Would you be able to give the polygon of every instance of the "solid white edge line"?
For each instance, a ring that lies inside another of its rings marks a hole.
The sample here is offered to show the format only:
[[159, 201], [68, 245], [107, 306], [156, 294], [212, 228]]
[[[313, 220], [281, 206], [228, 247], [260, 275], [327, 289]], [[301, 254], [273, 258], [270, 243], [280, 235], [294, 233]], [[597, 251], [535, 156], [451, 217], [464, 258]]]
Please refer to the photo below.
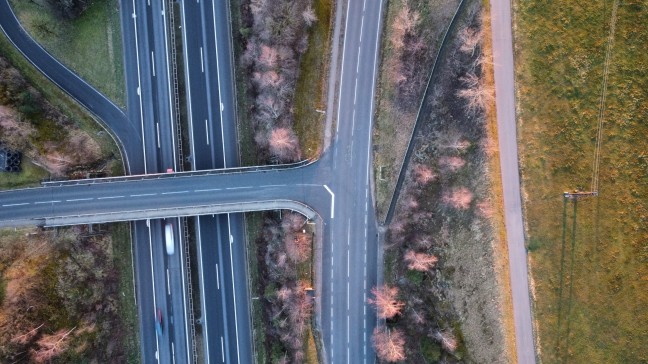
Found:
[[[236, 287], [234, 283], [234, 272], [233, 268], [234, 266], [233, 262], [232, 247], [231, 248], [233, 241], [230, 237], [230, 250], [229, 248], [230, 256], [230, 263], [232, 278], [232, 285], [233, 289], [232, 290], [233, 294], [235, 331], [236, 339], [237, 363], [241, 364], [240, 363], [240, 354], [239, 335], [238, 322], [236, 300]], [[230, 214], [227, 214], [228, 226], [228, 232], [231, 238], [231, 227]]]
[[143, 105], [141, 93], [141, 76], [140, 65], [139, 48], [138, 41], [137, 22], [137, 18], [135, 0], [132, 1], [133, 9], [133, 13], [132, 15], [134, 24], [135, 44], [136, 58], [137, 66], [138, 88], [139, 103], [140, 115], [141, 128], [142, 146], [143, 152], [144, 170], [144, 174], [147, 174], [147, 162], [144, 127]]
[[[200, 278], [201, 303], [202, 313], [202, 325], [204, 329], [204, 337], [205, 351], [208, 355], [205, 355], [205, 360], [206, 364], [210, 364], [209, 347], [208, 332], [207, 322], [208, 324], [207, 315], [206, 303], [205, 299], [204, 274], [202, 262], [202, 244], [197, 244], [198, 258], [198, 263]], [[200, 216], [196, 217], [197, 233], [198, 241], [202, 241], [201, 232]]]
[[[347, 37], [346, 33], [348, 29], [349, 17], [351, 5], [347, 5], [347, 10], [345, 22], [344, 34], [343, 47], [341, 67], [340, 78], [340, 84], [339, 88], [340, 92], [340, 96], [343, 89], [344, 71], [344, 62], [346, 54], [346, 43]], [[340, 124], [341, 124], [340, 117], [340, 112], [341, 106], [342, 98], [343, 97], [339, 97], [338, 104], [337, 116], [336, 121], [336, 134], [338, 133]], [[337, 134], [336, 137], [337, 139]]]
[[[153, 259], [153, 254], [152, 241], [151, 228], [148, 220], [147, 220], [149, 240], [150, 258], [151, 277], [152, 281], [151, 280], [152, 285], [153, 309], [154, 321], [158, 318], [154, 316], [156, 316], [157, 306], [155, 294], [154, 268]], [[159, 353], [159, 338], [156, 332], [155, 336], [156, 338], [156, 352]], [[159, 356], [158, 354], [156, 358], [158, 363], [160, 362]]]
[[331, 196], [331, 219], [335, 218], [334, 217], [335, 198], [335, 195], [327, 185], [323, 185], [324, 188], [328, 191]]
[[[222, 94], [220, 82], [220, 67], [219, 63], [218, 40], [218, 34], [216, 26], [216, 20], [215, 1], [212, 1], [212, 11], [214, 31], [214, 39], [216, 56], [217, 80], [218, 84], [219, 100], [221, 106], [219, 115], [220, 115], [221, 136], [224, 139], [223, 116], [223, 109]], [[227, 168], [227, 164], [225, 146], [225, 141], [223, 140], [222, 146], [223, 158], [223, 168]]]
[[186, 30], [185, 5], [185, 1], [182, 1], [182, 24], [183, 46], [183, 50], [185, 62], [184, 62], [186, 86], [185, 88], [187, 93], [187, 106], [188, 112], [189, 130], [189, 134], [191, 149], [191, 163], [194, 167], [196, 163], [195, 158], [195, 154], [194, 137], [193, 133], [194, 133], [192, 116], [192, 110], [190, 76], [187, 46]]
[[[164, 19], [164, 28], [165, 48], [167, 64], [166, 70], [167, 72], [167, 83], [168, 93], [171, 97], [172, 94], [171, 79], [171, 64], [169, 56], [170, 53], [168, 47], [169, 43], [168, 36], [168, 28], [166, 18], [166, 1], [162, 0], [162, 15]], [[169, 102], [169, 113], [171, 120], [170, 124], [173, 149], [173, 166], [175, 171], [179, 170], [178, 169], [177, 164], [177, 148], [175, 136], [175, 130], [176, 130], [174, 121], [177, 121], [174, 115], [174, 107], [172, 102]]]

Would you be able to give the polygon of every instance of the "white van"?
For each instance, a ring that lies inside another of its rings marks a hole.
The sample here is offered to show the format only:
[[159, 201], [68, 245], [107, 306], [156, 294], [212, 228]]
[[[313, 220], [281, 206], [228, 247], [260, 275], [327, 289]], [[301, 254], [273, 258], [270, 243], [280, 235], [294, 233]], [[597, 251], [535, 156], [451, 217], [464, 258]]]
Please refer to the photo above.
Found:
[[173, 224], [171, 223], [166, 223], [165, 228], [165, 235], [166, 251], [168, 255], [173, 255], [174, 253], [175, 248], [174, 239]]

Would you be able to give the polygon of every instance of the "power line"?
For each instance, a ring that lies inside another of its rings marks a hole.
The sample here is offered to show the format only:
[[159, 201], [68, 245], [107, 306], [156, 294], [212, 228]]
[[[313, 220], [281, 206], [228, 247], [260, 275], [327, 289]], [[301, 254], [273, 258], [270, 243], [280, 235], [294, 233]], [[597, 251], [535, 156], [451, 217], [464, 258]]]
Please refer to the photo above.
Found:
[[596, 139], [596, 144], [592, 172], [592, 180], [590, 190], [591, 191], [597, 194], [599, 185], [599, 175], [600, 157], [602, 138], [602, 126], [605, 114], [605, 106], [607, 91], [610, 59], [614, 38], [619, 0], [615, 0], [613, 4], [610, 25], [610, 29], [607, 46], [605, 60], [601, 94], [599, 106], [598, 119], [598, 127]]

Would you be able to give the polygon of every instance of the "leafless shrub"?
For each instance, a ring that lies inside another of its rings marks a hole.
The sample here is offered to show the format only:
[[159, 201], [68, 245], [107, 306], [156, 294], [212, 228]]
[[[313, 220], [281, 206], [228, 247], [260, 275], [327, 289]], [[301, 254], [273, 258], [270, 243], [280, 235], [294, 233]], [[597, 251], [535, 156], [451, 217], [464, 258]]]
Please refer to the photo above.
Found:
[[464, 210], [469, 208], [471, 203], [473, 199], [473, 193], [468, 189], [464, 187], [460, 187], [458, 188], [454, 188], [448, 192], [445, 193], [443, 197], [443, 201], [447, 204], [457, 209]]
[[270, 152], [282, 160], [286, 162], [299, 160], [301, 153], [297, 136], [291, 129], [285, 128], [276, 128], [271, 131], [269, 139]]
[[432, 269], [436, 264], [439, 259], [435, 256], [430, 254], [422, 253], [418, 253], [412, 250], [407, 250], [405, 253], [404, 258], [407, 263], [410, 270], [415, 270], [423, 272], [426, 272]]
[[372, 339], [374, 348], [379, 359], [386, 362], [396, 362], [406, 360], [405, 347], [405, 338], [402, 331], [395, 329], [390, 330], [385, 327], [381, 327], [377, 326], [374, 330]]
[[385, 286], [375, 287], [371, 290], [374, 298], [369, 298], [368, 302], [376, 307], [377, 315], [380, 319], [388, 319], [392, 318], [400, 313], [405, 304], [404, 302], [397, 300], [398, 294], [398, 288], [390, 286], [384, 285]]
[[466, 101], [466, 109], [469, 113], [474, 115], [485, 110], [486, 106], [494, 99], [494, 90], [492, 86], [487, 86], [482, 79], [478, 77], [475, 73], [470, 72], [460, 79], [466, 87], [457, 91], [456, 95], [462, 98]]

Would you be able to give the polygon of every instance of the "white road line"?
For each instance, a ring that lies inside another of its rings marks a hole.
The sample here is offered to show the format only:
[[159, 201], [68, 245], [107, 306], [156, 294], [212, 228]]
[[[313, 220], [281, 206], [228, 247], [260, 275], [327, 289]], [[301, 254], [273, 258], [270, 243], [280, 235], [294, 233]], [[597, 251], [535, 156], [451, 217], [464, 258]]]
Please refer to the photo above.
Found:
[[[343, 42], [343, 48], [340, 77], [340, 84], [339, 89], [341, 95], [341, 90], [343, 90], [344, 70], [344, 62], [346, 54], [346, 43], [347, 37], [345, 34]], [[343, 98], [339, 96], [338, 105], [338, 111], [336, 121], [336, 133], [338, 133], [339, 128], [341, 121], [340, 122], [341, 103]], [[350, 10], [351, 6], [347, 6], [347, 10], [344, 30], [348, 29], [349, 17]]]
[[216, 191], [220, 191], [223, 189], [218, 188], [214, 188], [212, 189], [198, 189], [194, 190], [195, 193], [206, 192]]
[[155, 68], [155, 64], [154, 51], [151, 51], [151, 57], [152, 69], [152, 73], [155, 78], [156, 75]]
[[219, 267], [217, 262], [216, 265], [216, 271], [217, 285], [217, 289], [220, 290], [220, 286], [219, 273]]
[[96, 198], [99, 200], [116, 199], [120, 198], [124, 198], [126, 196], [121, 195], [117, 196], [109, 196]]
[[[201, 304], [203, 319], [203, 327], [205, 338], [204, 342], [205, 344], [205, 352], [209, 354], [209, 342], [208, 337], [209, 331], [207, 326], [208, 324], [206, 304], [204, 294], [205, 290], [204, 283], [205, 282], [203, 268], [203, 264], [198, 264], [200, 278]], [[201, 233], [201, 229], [200, 216], [196, 219], [197, 241], [201, 241], [202, 238]], [[198, 261], [202, 261], [202, 244], [197, 244], [198, 256]], [[208, 364], [210, 363], [209, 355], [205, 355], [205, 362]], [[222, 342], [222, 336], [221, 338], [221, 344]]]
[[224, 364], [225, 360], [224, 345], [224, 343], [223, 338], [221, 335], [221, 349], [222, 361]]
[[12, 204], [4, 204], [1, 206], [5, 207], [22, 206], [30, 204], [28, 203], [14, 203]]
[[[157, 320], [156, 313], [156, 309], [157, 307], [155, 293], [155, 286], [153, 262], [153, 257], [152, 238], [150, 224], [150, 220], [147, 219], [147, 226], [149, 227], [148, 231], [149, 237], [150, 260], [151, 278], [152, 289], [153, 305], [153, 310], [154, 320]], [[156, 334], [156, 353], [159, 352], [159, 339]], [[157, 360], [159, 364], [159, 356], [157, 356]]]
[[232, 253], [231, 244], [233, 243], [233, 239], [231, 233], [231, 227], [230, 214], [227, 214], [228, 226], [228, 232], [230, 232], [230, 250], [229, 248], [230, 255], [230, 259], [231, 275], [232, 279], [231, 281], [233, 289], [232, 288], [233, 296], [234, 316], [236, 340], [237, 363], [240, 363], [240, 351], [239, 338], [238, 319], [237, 315], [236, 294], [236, 286], [234, 280], [234, 270], [233, 257]]
[[176, 362], [175, 357], [175, 353], [174, 344], [175, 343], [171, 342], [171, 346], [172, 356], [173, 364], [177, 363]]
[[[215, 5], [216, 1], [212, 1], [212, 6], [214, 34], [214, 42], [216, 57], [216, 65], [218, 89], [218, 96], [221, 107], [220, 114], [220, 120], [223, 120], [223, 107], [221, 86], [220, 81], [221, 77], [220, 72], [219, 55], [218, 40], [218, 36], [216, 24], [216, 16]], [[226, 152], [225, 147], [225, 143], [224, 139], [222, 144], [223, 160], [223, 168], [227, 168]], [[221, 135], [224, 136], [224, 123], [222, 122], [220, 123], [221, 129]], [[237, 359], [240, 363], [240, 358], [238, 355], [238, 343], [237, 346]]]
[[334, 217], [335, 196], [331, 190], [327, 185], [323, 185], [324, 188], [328, 191], [332, 198], [331, 201], [331, 219], [335, 218]]
[[[173, 168], [176, 172], [178, 170], [177, 161], [177, 151], [175, 129], [175, 125], [174, 121], [177, 119], [174, 116], [174, 107], [172, 102], [168, 103], [169, 107], [169, 114], [171, 118], [170, 126], [171, 130], [172, 145], [173, 157]], [[167, 89], [168, 95], [173, 95], [172, 91], [171, 82], [171, 76], [170, 72], [171, 65], [170, 56], [170, 52], [168, 48], [169, 43], [168, 34], [168, 27], [165, 25], [164, 30], [165, 46], [167, 82]], [[162, 15], [164, 19], [164, 24], [166, 24], [166, 1], [162, 1]], [[189, 342], [188, 335], [187, 338], [186, 343], [188, 350]]]
[[[148, 173], [147, 172], [147, 164], [145, 138], [144, 128], [143, 105], [141, 93], [141, 77], [140, 62], [138, 41], [137, 24], [137, 18], [135, 0], [133, 0], [132, 3], [133, 8], [133, 12], [132, 17], [134, 22], [135, 44], [136, 55], [137, 69], [138, 87], [139, 105], [140, 113], [141, 131], [143, 155], [144, 167], [144, 174]], [[156, 342], [157, 345], [157, 339]]]
[[242, 186], [240, 187], [230, 187], [225, 189], [227, 190], [231, 190], [246, 189], [250, 189], [254, 187], [252, 186]]
[[[352, 123], [351, 134], [352, 138], [354, 135], [354, 131], [355, 127], [354, 126], [355, 124], [356, 110], [354, 107], [352, 118]], [[353, 143], [353, 138], [352, 141]]]
[[[361, 20], [360, 36], [359, 43], [360, 45], [362, 42], [363, 35], [364, 17], [364, 7], [363, 9], [363, 14]], [[360, 60], [360, 57], [358, 57], [358, 60]]]
[[357, 76], [355, 80], [354, 97], [354, 103], [353, 101], [354, 106], [356, 105], [358, 84], [358, 79]]
[[58, 200], [52, 200], [50, 201], [41, 201], [33, 203], [35, 204], [46, 204], [55, 203], [59, 203], [62, 201]]
[[187, 190], [185, 191], [175, 191], [167, 192], [163, 192], [162, 195], [166, 195], [181, 194], [187, 193], [191, 192]]
[[283, 187], [287, 186], [286, 184], [283, 184], [279, 185], [265, 185], [259, 186], [262, 188], [279, 187]]
[[[189, 134], [191, 150], [191, 161], [192, 165], [196, 165], [195, 156], [196, 155], [195, 150], [193, 130], [193, 125], [192, 102], [189, 101], [192, 100], [191, 93], [190, 77], [189, 66], [189, 62], [188, 47], [183, 46], [183, 51], [185, 62], [185, 79], [187, 83], [186, 87], [187, 97], [187, 104], [189, 127]], [[183, 44], [187, 45], [186, 30], [185, 5], [185, 1], [181, 1], [182, 9], [181, 13], [182, 17], [182, 30]], [[206, 355], [206, 360], [207, 364], [209, 364], [209, 359]]]
[[171, 294], [170, 289], [170, 281], [169, 274], [169, 270], [167, 267], [166, 271], [167, 281], [167, 290], [169, 296]]
[[65, 201], [70, 202], [85, 201], [89, 201], [94, 199], [92, 198], [78, 198], [74, 199], [68, 199]]
[[205, 126], [206, 144], [209, 145], [210, 145], [209, 130], [208, 121], [209, 120], [205, 119]]
[[200, 47], [200, 56], [201, 66], [201, 70], [204, 74], [204, 62], [203, 47]]
[[132, 197], [139, 197], [150, 196], [154, 196], [158, 194], [156, 193], [145, 193], [143, 194], [133, 194], [129, 196]]
[[157, 140], [157, 146], [159, 150], [160, 147], [160, 135], [159, 124], [160, 123], [156, 122], [156, 126]]

